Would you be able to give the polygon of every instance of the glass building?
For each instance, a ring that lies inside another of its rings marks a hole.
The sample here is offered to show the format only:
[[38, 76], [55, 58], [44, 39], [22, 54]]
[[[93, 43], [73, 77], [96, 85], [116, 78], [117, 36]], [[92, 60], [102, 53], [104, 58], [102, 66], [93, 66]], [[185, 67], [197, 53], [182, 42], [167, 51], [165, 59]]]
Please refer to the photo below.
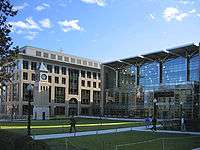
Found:
[[158, 115], [159, 118], [179, 118], [183, 113], [186, 118], [200, 118], [200, 78], [200, 59], [199, 46], [192, 44], [179, 47], [143, 55], [106, 63], [102, 64], [102, 87], [103, 85], [102, 95], [103, 99], [102, 104], [102, 112], [106, 115], [113, 115], [117, 116], [120, 115], [132, 117], [144, 117], [148, 115], [153, 116], [153, 100], [157, 99]]

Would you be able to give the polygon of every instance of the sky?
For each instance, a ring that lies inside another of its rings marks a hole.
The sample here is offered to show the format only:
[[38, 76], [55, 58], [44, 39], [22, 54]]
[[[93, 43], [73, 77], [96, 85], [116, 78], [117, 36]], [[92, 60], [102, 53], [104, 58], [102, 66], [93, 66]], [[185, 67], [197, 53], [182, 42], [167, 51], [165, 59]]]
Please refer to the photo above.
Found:
[[200, 41], [200, 0], [9, 0], [14, 5], [13, 9], [18, 11], [18, 15], [9, 19], [9, 23], [13, 25], [11, 34], [14, 44], [21, 47], [26, 45], [57, 51], [63, 50], [65, 53], [88, 58], [103, 62], [113, 61], [118, 59], [136, 56], [179, 46], [190, 43], [194, 43], [198, 44]]

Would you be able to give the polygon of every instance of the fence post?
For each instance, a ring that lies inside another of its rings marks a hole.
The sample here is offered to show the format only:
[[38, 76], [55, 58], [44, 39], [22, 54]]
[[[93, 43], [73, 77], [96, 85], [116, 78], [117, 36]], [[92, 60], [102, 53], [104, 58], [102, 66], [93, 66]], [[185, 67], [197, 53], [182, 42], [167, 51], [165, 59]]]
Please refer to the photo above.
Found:
[[68, 138], [66, 138], [65, 141], [66, 146], [66, 150], [68, 150]]
[[117, 144], [115, 150], [118, 150], [118, 147]]
[[164, 143], [165, 145], [164, 140], [165, 139], [162, 139], [162, 150], [166, 150], [165, 149]]

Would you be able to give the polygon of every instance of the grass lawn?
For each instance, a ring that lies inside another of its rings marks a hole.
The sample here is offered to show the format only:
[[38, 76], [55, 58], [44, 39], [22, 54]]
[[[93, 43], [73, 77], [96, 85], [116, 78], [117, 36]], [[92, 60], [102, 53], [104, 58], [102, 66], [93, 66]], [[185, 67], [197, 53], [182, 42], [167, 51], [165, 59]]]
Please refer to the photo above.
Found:
[[[108, 134], [102, 135], [98, 135], [79, 137], [72, 137], [67, 139], [69, 141], [68, 148], [70, 150], [124, 150], [163, 150], [163, 146], [165, 150], [190, 150], [194, 148], [200, 147], [200, 137], [193, 137], [184, 135], [168, 134], [157, 133], [145, 132], [123, 132], [125, 133]], [[51, 148], [52, 150], [54, 149], [65, 150], [66, 148], [66, 144], [65, 141], [67, 140], [63, 138], [61, 139], [44, 140]], [[152, 140], [153, 138], [153, 142], [147, 142], [135, 144], [130, 145], [130, 143], [143, 142], [143, 141]], [[121, 144], [125, 146], [118, 146], [118, 149], [116, 149], [116, 145], [121, 145]], [[163, 140], [158, 140], [161, 138], [166, 138]]]
[[[105, 120], [93, 119], [77, 118], [77, 131], [81, 131], [98, 130], [116, 128], [120, 128], [127, 127], [138, 126], [145, 125], [141, 122], [137, 122], [119, 121]], [[43, 134], [47, 134], [60, 133], [69, 132], [69, 120], [65, 119], [67, 120], [59, 119], [61, 120], [49, 120], [39, 121], [33, 120], [31, 124], [32, 124], [31, 128], [33, 129], [31, 131], [33, 135]], [[27, 130], [26, 131], [27, 125], [26, 127], [27, 123], [25, 122], [0, 122], [0, 128], [6, 130], [8, 130], [12, 132], [15, 132], [19, 133], [26, 134]]]

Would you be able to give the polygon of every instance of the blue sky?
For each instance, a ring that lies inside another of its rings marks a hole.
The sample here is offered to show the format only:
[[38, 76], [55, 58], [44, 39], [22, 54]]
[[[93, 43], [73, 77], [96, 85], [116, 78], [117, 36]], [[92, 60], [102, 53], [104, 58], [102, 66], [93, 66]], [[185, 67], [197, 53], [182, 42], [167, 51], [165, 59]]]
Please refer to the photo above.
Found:
[[54, 50], [62, 50], [66, 53], [84, 57], [90, 58], [104, 62], [143, 54], [189, 43], [198, 43], [200, 40], [199, 36], [200, 34], [200, 0], [9, 0], [15, 5], [14, 9], [19, 10], [18, 15], [8, 21], [13, 25], [12, 35], [15, 46], [16, 45], [23, 46], [27, 45]]

